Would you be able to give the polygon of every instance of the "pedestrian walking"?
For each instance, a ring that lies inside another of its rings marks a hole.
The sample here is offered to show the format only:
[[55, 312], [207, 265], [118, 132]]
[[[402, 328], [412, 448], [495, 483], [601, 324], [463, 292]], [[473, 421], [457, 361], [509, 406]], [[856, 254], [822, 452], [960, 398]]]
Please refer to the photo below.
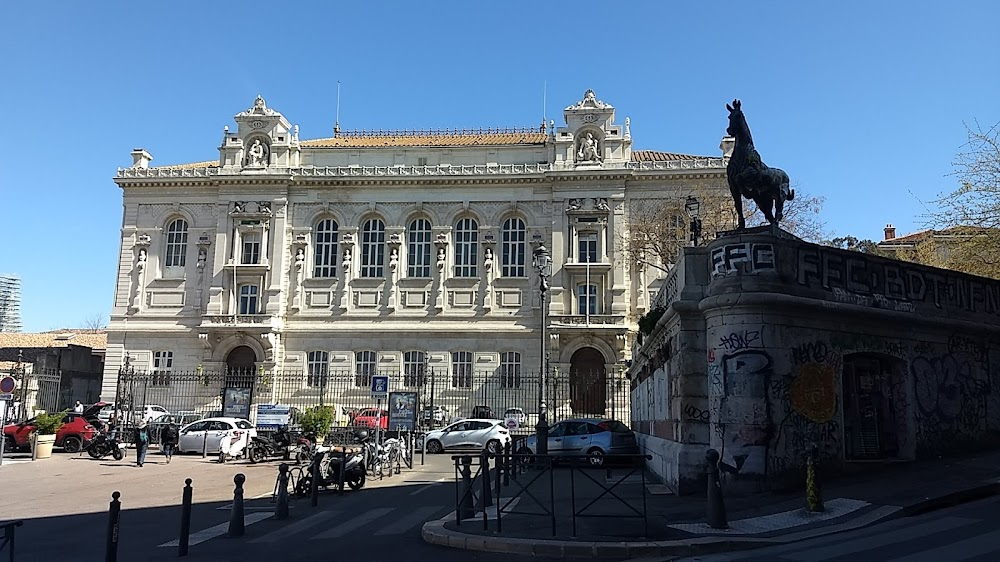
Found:
[[160, 441], [161, 449], [166, 458], [166, 462], [169, 464], [173, 455], [174, 449], [178, 440], [178, 428], [172, 416], [168, 418], [167, 423], [161, 430], [160, 435]]
[[142, 467], [144, 463], [146, 453], [148, 448], [149, 440], [149, 434], [146, 420], [143, 419], [139, 421], [135, 431], [135, 442], [137, 454], [137, 466]]
[[78, 400], [75, 402], [74, 411], [76, 413], [83, 413], [85, 408], [83, 404]]

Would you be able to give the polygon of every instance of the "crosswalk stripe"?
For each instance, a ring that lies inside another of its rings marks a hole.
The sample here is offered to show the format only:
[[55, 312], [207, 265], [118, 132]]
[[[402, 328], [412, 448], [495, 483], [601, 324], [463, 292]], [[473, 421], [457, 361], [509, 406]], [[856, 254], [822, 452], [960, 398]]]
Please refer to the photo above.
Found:
[[350, 519], [339, 525], [312, 537], [313, 540], [322, 539], [338, 538], [363, 526], [393, 511], [396, 508], [376, 508], [362, 514], [355, 515]]
[[[189, 545], [192, 546], [223, 535], [228, 532], [229, 522], [225, 522], [215, 526], [193, 533], [189, 537]], [[273, 514], [269, 512], [265, 513], [258, 512], [245, 515], [244, 520], [244, 525], [248, 526], [265, 519], [272, 517]], [[178, 539], [173, 540], [159, 545], [159, 547], [176, 547], [179, 543]]]
[[272, 543], [285, 538], [292, 534], [297, 533], [321, 523], [330, 518], [341, 513], [340, 511], [322, 511], [304, 519], [300, 520], [278, 529], [267, 534], [249, 541], [251, 543]]
[[802, 552], [785, 554], [785, 558], [802, 562], [817, 562], [873, 549], [893, 544], [925, 537], [978, 522], [978, 520], [958, 517], [947, 517], [906, 528], [890, 534], [882, 534], [838, 543], [831, 546], [816, 549], [808, 547]]
[[379, 529], [374, 535], [390, 535], [401, 534], [407, 531], [411, 528], [427, 520], [435, 513], [441, 510], [443, 506], [431, 506], [420, 508], [406, 516], [400, 517], [393, 522]]
[[895, 559], [888, 562], [938, 562], [945, 559], [951, 562], [958, 562], [991, 553], [1000, 551], [1000, 531], [996, 531], [984, 534], [961, 541]]

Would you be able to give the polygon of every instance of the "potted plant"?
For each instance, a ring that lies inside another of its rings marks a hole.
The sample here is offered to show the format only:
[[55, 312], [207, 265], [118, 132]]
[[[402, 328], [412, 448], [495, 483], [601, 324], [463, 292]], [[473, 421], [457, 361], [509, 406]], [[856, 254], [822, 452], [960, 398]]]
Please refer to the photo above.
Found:
[[322, 443], [324, 438], [329, 434], [331, 425], [334, 418], [334, 409], [330, 406], [317, 406], [306, 410], [298, 420], [303, 432], [307, 435], [314, 436], [317, 443]]
[[66, 414], [65, 412], [57, 412], [55, 413], [42, 413], [36, 416], [32, 424], [34, 427], [33, 437], [34, 443], [34, 450], [33, 459], [39, 459], [50, 458], [57, 432], [63, 424], [63, 420]]

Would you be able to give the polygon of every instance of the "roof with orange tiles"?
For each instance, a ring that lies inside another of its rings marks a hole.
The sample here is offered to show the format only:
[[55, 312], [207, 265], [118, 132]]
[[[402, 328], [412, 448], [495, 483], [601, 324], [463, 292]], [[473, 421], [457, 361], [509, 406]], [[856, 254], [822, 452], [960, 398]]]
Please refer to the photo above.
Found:
[[702, 159], [707, 157], [684, 154], [649, 150], [636, 150], [632, 152], [631, 161], [635, 162], [648, 161], [673, 161], [696, 160]]
[[107, 346], [107, 334], [103, 332], [87, 332], [71, 330], [40, 333], [0, 333], [0, 348], [52, 348], [67, 347], [71, 345], [78, 345], [97, 350], [105, 350]]
[[354, 148], [414, 146], [426, 147], [437, 146], [489, 146], [512, 145], [544, 145], [548, 139], [547, 133], [534, 131], [527, 129], [500, 129], [480, 130], [430, 131], [372, 131], [342, 132], [333, 137], [302, 141], [299, 146], [318, 148]]
[[919, 242], [929, 236], [971, 236], [984, 233], [991, 229], [983, 227], [961, 226], [954, 226], [940, 230], [926, 229], [913, 233], [879, 242], [879, 245], [909, 244]]

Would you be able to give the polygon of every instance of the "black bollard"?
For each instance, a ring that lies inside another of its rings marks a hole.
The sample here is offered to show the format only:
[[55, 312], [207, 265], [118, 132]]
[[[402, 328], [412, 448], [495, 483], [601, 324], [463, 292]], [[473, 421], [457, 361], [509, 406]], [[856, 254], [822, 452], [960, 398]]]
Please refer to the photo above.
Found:
[[193, 491], [192, 486], [192, 479], [189, 478], [185, 480], [185, 485], [182, 495], [182, 507], [180, 527], [180, 532], [178, 544], [178, 556], [183, 557], [188, 555]]
[[719, 477], [719, 454], [715, 449], [710, 449], [706, 452], [707, 470], [707, 517], [709, 526], [716, 529], [728, 529], [727, 519]]
[[503, 486], [510, 486], [510, 474], [512, 462], [511, 456], [512, 452], [512, 445], [509, 440], [505, 445], [503, 451], [503, 462], [501, 463], [503, 467]]
[[471, 457], [466, 455], [461, 458], [461, 466], [460, 470], [462, 481], [461, 489], [462, 491], [459, 508], [457, 511], [459, 523], [463, 519], [468, 519], [474, 517], [475, 511], [473, 492], [473, 485], [471, 471]]
[[806, 503], [808, 512], [824, 512], [825, 508], [822, 496], [822, 490], [816, 468], [816, 464], [818, 453], [816, 444], [810, 444], [808, 448], [806, 467]]
[[344, 493], [345, 481], [345, 466], [347, 461], [346, 446], [341, 450], [340, 457], [341, 455], [340, 461], [338, 479], [338, 495], [342, 497]]
[[235, 488], [228, 533], [228, 537], [239, 537], [245, 535], [244, 501], [243, 499], [244, 493], [243, 485], [245, 482], [246, 478], [241, 472], [234, 477]]
[[426, 437], [426, 433], [425, 433], [421, 435], [421, 465], [422, 467], [425, 463], [425, 449]]
[[106, 551], [105, 562], [116, 562], [118, 557], [118, 550], [119, 532], [121, 504], [119, 500], [121, 493], [115, 490], [112, 495], [112, 500], [109, 506], [109, 515], [106, 546]]
[[482, 451], [480, 459], [481, 463], [480, 476], [482, 483], [481, 507], [483, 510], [485, 519], [486, 507], [493, 505], [491, 492], [490, 465], [490, 460], [489, 455], [486, 451]]
[[311, 506], [316, 508], [318, 505], [319, 482], [320, 476], [320, 465], [322, 461], [323, 452], [317, 452], [311, 467], [311, 484], [310, 488]]
[[277, 502], [274, 519], [280, 520], [287, 519], [289, 515], [288, 484], [288, 472], [289, 468], [286, 463], [280, 463], [279, 468]]

